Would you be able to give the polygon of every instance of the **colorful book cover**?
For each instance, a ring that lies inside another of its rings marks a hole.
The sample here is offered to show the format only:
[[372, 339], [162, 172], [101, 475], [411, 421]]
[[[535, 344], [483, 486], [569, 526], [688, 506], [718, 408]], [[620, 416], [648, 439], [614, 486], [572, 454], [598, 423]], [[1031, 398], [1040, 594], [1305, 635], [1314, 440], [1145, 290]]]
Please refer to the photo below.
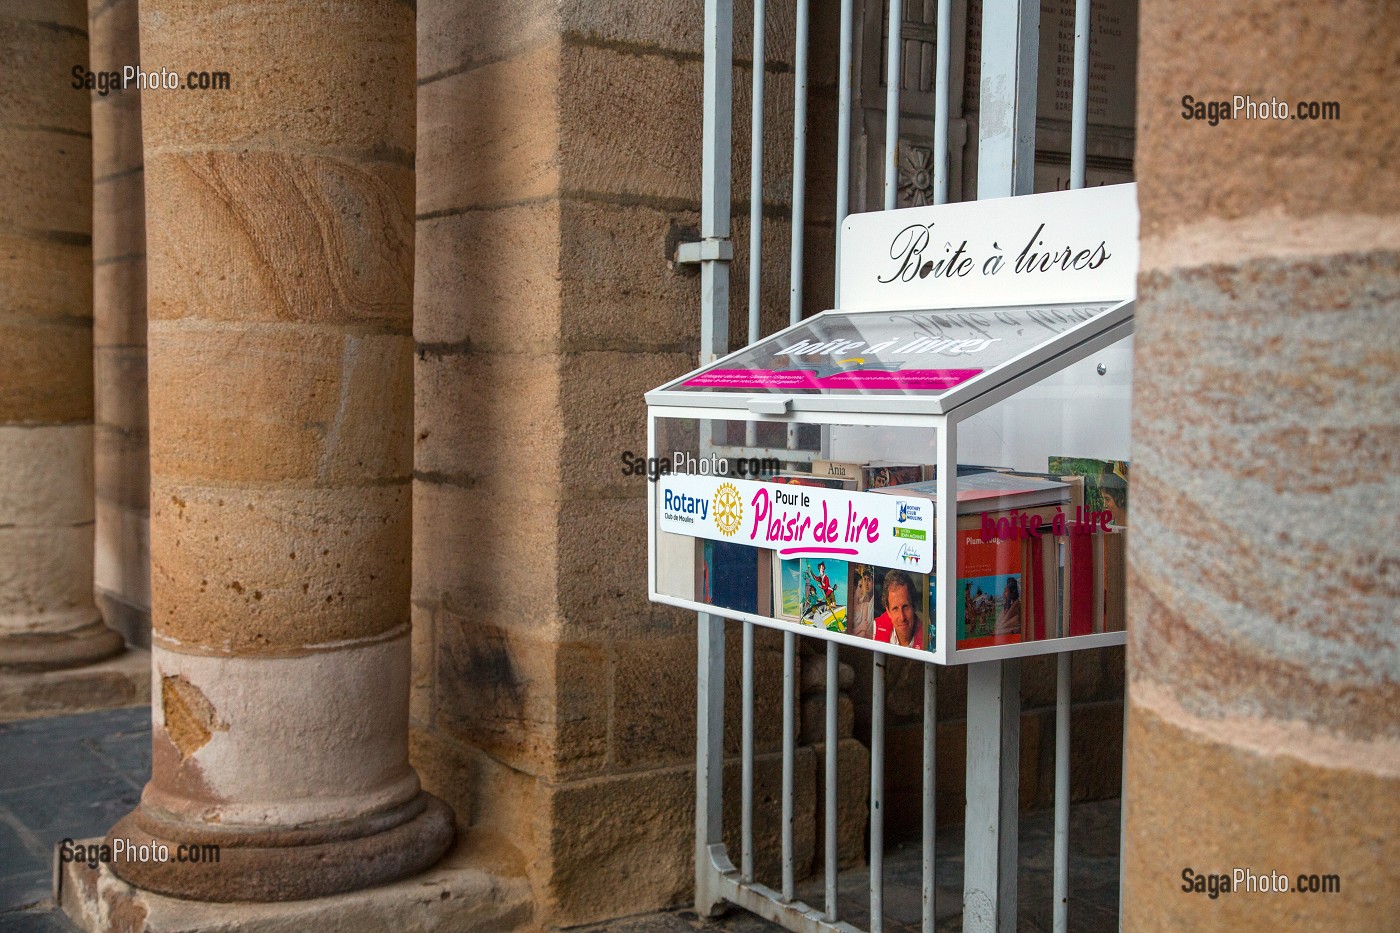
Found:
[[956, 597], [957, 615], [957, 646], [958, 650], [1021, 642], [1024, 604], [1021, 596], [1023, 585], [1023, 550], [1021, 541], [996, 539], [982, 542], [980, 530], [959, 530], [958, 576]]
[[881, 611], [874, 617], [871, 638], [876, 641], [922, 650], [928, 648], [928, 576], [919, 574], [913, 574], [897, 569], [882, 570], [876, 585]]
[[846, 632], [849, 569], [847, 561], [834, 559], [801, 558], [801, 572], [800, 622], [807, 625], [818, 626], [834, 632]]
[[862, 466], [862, 480], [861, 489], [865, 490], [916, 483], [925, 480], [926, 470], [923, 465], [890, 463], [876, 461]]
[[783, 559], [775, 557], [773, 561], [774, 581], [774, 617], [795, 622], [800, 619], [802, 610], [801, 558]]
[[1125, 527], [1128, 523], [1128, 493], [1129, 461], [1053, 456], [1048, 459], [1050, 473], [1085, 477], [1084, 506], [1092, 511], [1110, 510], [1113, 514], [1113, 523]]
[[698, 569], [696, 584], [697, 601], [727, 609], [761, 615], [769, 615], [769, 599], [771, 583], [769, 565], [770, 551], [739, 544], [706, 539], [703, 544], [701, 565]]
[[882, 611], [876, 590], [877, 575], [883, 570], [870, 564], [848, 563], [848, 586], [849, 602], [847, 616], [847, 633], [859, 638], [871, 638], [873, 633], [873, 619]]
[[923, 577], [928, 590], [928, 600], [926, 605], [927, 617], [927, 622], [925, 644], [927, 650], [932, 651], [936, 649], [937, 614], [935, 602], [936, 598], [936, 577], [931, 574]]

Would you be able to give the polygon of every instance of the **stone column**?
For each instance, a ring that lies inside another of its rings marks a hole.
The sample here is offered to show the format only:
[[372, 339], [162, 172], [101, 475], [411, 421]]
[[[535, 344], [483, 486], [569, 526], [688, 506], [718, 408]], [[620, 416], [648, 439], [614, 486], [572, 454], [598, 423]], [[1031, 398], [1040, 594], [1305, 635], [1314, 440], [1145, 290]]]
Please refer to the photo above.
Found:
[[[1129, 704], [1123, 909], [1124, 930], [1393, 930], [1400, 907], [1400, 696], [1396, 606], [1400, 603], [1400, 335], [1400, 178], [1394, 163], [1400, 120], [1393, 87], [1400, 29], [1393, 5], [1379, 0], [1318, 8], [1302, 3], [1183, 4], [1150, 0], [1142, 8], [1138, 135], [1142, 252], [1134, 392], [1133, 534], [1130, 555]], [[1181, 116], [1183, 95], [1228, 103], [1236, 93], [1265, 103], [1273, 119], [1196, 121]], [[1232, 885], [1236, 867], [1266, 880], [1272, 893], [1241, 891], [1218, 897], [1184, 890], [1197, 876], [1224, 874]], [[1337, 101], [1339, 120], [1294, 119], [1302, 101]], [[1337, 893], [1294, 893], [1300, 875], [1336, 879]], [[1272, 100], [1291, 106], [1289, 118], [1275, 117]]]
[[149, 890], [202, 900], [287, 900], [366, 887], [418, 872], [443, 854], [452, 836], [451, 812], [422, 790], [407, 757], [412, 428], [412, 341], [415, 20], [413, 5], [392, 0], [337, 4], [282, 0], [210, 6], [179, 0], [148, 0], [140, 5], [142, 60], [178, 71], [227, 71], [229, 90], [149, 90], [142, 97], [147, 201], [153, 647], [153, 774], [138, 809], [113, 827], [112, 837], [222, 845], [217, 864], [113, 864], [118, 876]]
[[0, 68], [6, 93], [0, 96], [0, 671], [31, 671], [80, 666], [119, 652], [122, 638], [102, 624], [93, 600], [92, 369], [91, 137], [88, 93], [71, 87], [71, 66], [88, 61], [86, 5], [80, 0], [45, 4], [8, 0], [0, 4]]
[[[147, 430], [145, 224], [144, 178], [141, 139], [141, 92], [134, 86], [92, 95], [93, 143], [93, 210], [96, 530], [95, 588], [104, 619], [134, 644], [149, 646], [149, 455]], [[110, 73], [140, 62], [137, 0], [88, 0], [92, 71]]]

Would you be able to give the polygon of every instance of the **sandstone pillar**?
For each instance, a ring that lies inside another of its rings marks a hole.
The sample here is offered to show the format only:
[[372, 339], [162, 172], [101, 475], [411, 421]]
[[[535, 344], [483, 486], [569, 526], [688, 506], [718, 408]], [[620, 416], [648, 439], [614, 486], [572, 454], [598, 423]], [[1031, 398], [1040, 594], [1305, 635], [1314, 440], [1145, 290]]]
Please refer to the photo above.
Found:
[[[1400, 121], [1394, 95], [1394, 64], [1400, 54], [1400, 20], [1383, 0], [1317, 7], [1302, 3], [1181, 4], [1148, 0], [1142, 10], [1138, 135], [1142, 252], [1134, 392], [1134, 533], [1130, 552], [1129, 705], [1123, 910], [1124, 930], [1392, 930], [1400, 903], [1400, 730], [1397, 644], [1400, 403], [1400, 177], [1393, 162]], [[1180, 114], [1185, 93], [1204, 101], [1231, 101], [1235, 93], [1265, 102], [1337, 101], [1340, 119], [1185, 120]], [[1225, 874], [1233, 885], [1237, 867], [1267, 879], [1275, 891], [1211, 895], [1184, 890], [1196, 876]], [[1331, 876], [1339, 891], [1296, 893]], [[1276, 871], [1291, 890], [1277, 894]]]
[[149, 0], [140, 4], [142, 59], [178, 71], [227, 71], [229, 90], [150, 90], [142, 98], [147, 201], [153, 647], [153, 774], [138, 809], [114, 826], [112, 836], [223, 846], [218, 864], [113, 864], [120, 877], [149, 890], [206, 900], [306, 898], [380, 883], [419, 871], [441, 856], [452, 836], [450, 810], [423, 791], [407, 759], [409, 621], [415, 50], [413, 5], [390, 0], [328, 5], [304, 0], [209, 5], [181, 0]]
[[[95, 426], [96, 528], [95, 589], [103, 617], [132, 644], [149, 645], [149, 478], [147, 429], [145, 227], [144, 177], [141, 138], [141, 91], [133, 84], [121, 89], [92, 95], [93, 145], [93, 207]], [[137, 0], [88, 0], [92, 71], [110, 73], [140, 62]]]
[[6, 92], [0, 99], [0, 670], [27, 671], [80, 666], [120, 651], [122, 639], [102, 624], [93, 600], [92, 369], [91, 138], [88, 93], [70, 87], [72, 64], [87, 62], [87, 11], [81, 0], [45, 4], [8, 0], [0, 4], [0, 72]]

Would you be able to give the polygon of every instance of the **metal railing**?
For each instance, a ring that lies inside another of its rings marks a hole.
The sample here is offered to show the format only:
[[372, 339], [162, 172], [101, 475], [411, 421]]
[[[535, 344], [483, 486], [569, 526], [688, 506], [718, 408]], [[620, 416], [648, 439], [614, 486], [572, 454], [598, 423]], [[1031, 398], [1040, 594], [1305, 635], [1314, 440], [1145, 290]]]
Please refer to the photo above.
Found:
[[[736, 867], [722, 838], [725, 619], [704, 613], [699, 616], [697, 703], [696, 908], [709, 916], [722, 901], [738, 905], [794, 931], [860, 931], [840, 918], [837, 884], [839, 861], [837, 821], [839, 646], [826, 640], [823, 860], [824, 902], [819, 909], [797, 900], [794, 843], [794, 760], [796, 744], [796, 633], [784, 630], [782, 673], [781, 881], [778, 891], [756, 880], [754, 866], [754, 624], [742, 624], [740, 864]], [[1017, 801], [1020, 700], [1019, 660], [973, 663], [968, 676], [968, 787], [963, 929], [971, 931], [1014, 931], [1016, 922]], [[978, 198], [1030, 194], [1033, 180], [1039, 0], [983, 0]], [[703, 240], [727, 243], [730, 235], [733, 0], [705, 0]], [[748, 341], [759, 341], [762, 267], [764, 90], [767, 14], [765, 0], [754, 0], [749, 222]], [[809, 24], [809, 0], [796, 0], [789, 321], [796, 324], [802, 317]], [[872, 651], [869, 932], [883, 930], [885, 691], [886, 655]], [[1054, 844], [1054, 930], [1067, 929], [1068, 867], [1070, 654], [1060, 653], [1057, 670]], [[933, 933], [936, 914], [935, 859], [936, 667], [924, 665], [922, 785], [922, 930]], [[851, 171], [853, 0], [841, 0], [836, 163], [836, 270], [839, 277], [842, 222], [848, 214]], [[946, 203], [949, 189], [949, 85], [952, 0], [938, 0], [934, 81], [933, 204]], [[882, 205], [893, 210], [897, 204], [903, 0], [889, 0]], [[729, 274], [725, 250], [715, 249], [702, 262], [702, 364], [728, 353]], [[1089, 0], [1076, 2], [1070, 187], [1084, 186], [1087, 113]], [[789, 430], [790, 460], [811, 460], [811, 453], [797, 450], [795, 428]], [[727, 450], [748, 457], [759, 445], [750, 424], [745, 447]], [[987, 119], [992, 107], [1004, 109], [997, 119]]]

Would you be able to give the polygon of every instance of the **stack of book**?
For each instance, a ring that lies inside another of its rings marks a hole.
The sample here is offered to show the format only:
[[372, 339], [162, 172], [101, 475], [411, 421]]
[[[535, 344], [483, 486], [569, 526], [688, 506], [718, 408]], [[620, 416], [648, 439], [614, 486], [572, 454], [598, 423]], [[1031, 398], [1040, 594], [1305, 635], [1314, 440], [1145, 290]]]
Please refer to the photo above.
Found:
[[[1104, 520], [1089, 525], [1084, 475], [1015, 472], [1002, 468], [959, 465], [957, 487], [956, 647], [960, 650], [1124, 629], [1125, 526]], [[663, 533], [658, 543], [658, 590], [709, 605], [918, 649], [933, 649], [935, 581], [932, 576], [828, 557], [779, 558], [773, 551], [729, 542], [686, 538]], [[936, 472], [931, 466], [905, 463], [816, 461], [812, 473], [778, 474], [772, 482], [862, 491], [928, 501], [937, 509]]]

